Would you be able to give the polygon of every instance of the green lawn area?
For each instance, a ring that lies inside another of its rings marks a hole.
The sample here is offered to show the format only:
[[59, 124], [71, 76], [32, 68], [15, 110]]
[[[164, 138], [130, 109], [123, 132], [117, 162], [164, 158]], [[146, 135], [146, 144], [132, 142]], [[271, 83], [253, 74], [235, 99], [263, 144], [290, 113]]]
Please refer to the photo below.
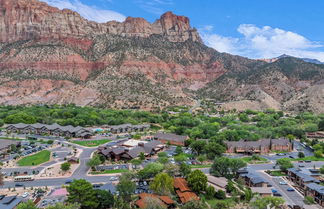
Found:
[[240, 158], [247, 163], [252, 164], [258, 164], [267, 163], [268, 161], [267, 159], [260, 157], [258, 157], [258, 160], [254, 160], [252, 156], [250, 157], [246, 157]]
[[270, 175], [275, 176], [286, 176], [288, 175], [278, 170], [276, 171], [272, 171], [271, 170]]
[[200, 165], [190, 165], [190, 168], [208, 168], [212, 166], [212, 164], [204, 164]]
[[103, 174], [110, 174], [119, 173], [123, 173], [129, 171], [126, 169], [115, 169], [117, 170], [112, 170], [98, 171], [91, 172], [90, 174], [94, 175]]
[[95, 147], [109, 142], [113, 140], [106, 139], [102, 139], [100, 140], [96, 140], [80, 141], [78, 141], [76, 140], [70, 142], [83, 146], [90, 147]]
[[324, 161], [324, 157], [318, 158], [317, 158], [314, 156], [309, 156], [307, 157], [302, 158], [298, 158], [292, 159], [294, 158], [287, 158], [290, 159], [292, 161]]
[[18, 165], [21, 166], [32, 166], [41, 164], [50, 160], [50, 158], [51, 152], [47, 150], [44, 150], [29, 156], [27, 156], [18, 161]]
[[211, 199], [210, 200], [205, 197], [204, 195], [200, 195], [200, 198], [205, 201], [206, 201], [208, 205], [209, 205], [213, 208], [215, 208], [217, 204], [218, 203], [222, 203], [222, 205], [227, 205], [230, 209], [231, 207], [231, 206], [235, 205], [235, 200], [231, 199], [233, 198], [228, 198], [224, 200], [220, 200], [215, 198]]

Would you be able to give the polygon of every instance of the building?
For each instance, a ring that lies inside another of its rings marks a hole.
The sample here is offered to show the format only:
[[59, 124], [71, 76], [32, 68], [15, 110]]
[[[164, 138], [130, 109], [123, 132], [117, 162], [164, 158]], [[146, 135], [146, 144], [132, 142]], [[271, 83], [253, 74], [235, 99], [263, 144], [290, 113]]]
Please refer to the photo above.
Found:
[[143, 154], [147, 157], [154, 155], [158, 152], [164, 149], [164, 145], [160, 142], [156, 140], [151, 141], [147, 142], [142, 141], [138, 141], [136, 145], [135, 143], [133, 142], [137, 140], [131, 140], [131, 142], [127, 142], [127, 141], [120, 145], [113, 146], [113, 147], [109, 146], [105, 147], [101, 146], [98, 149], [98, 154], [104, 155], [107, 159], [116, 160], [114, 161], [125, 160], [129, 160], [137, 158], [140, 154], [141, 153], [145, 153]]
[[316, 132], [306, 132], [306, 137], [308, 138], [323, 139], [324, 139], [324, 131], [318, 131]]
[[21, 197], [14, 196], [10, 196], [0, 195], [0, 208], [3, 209], [12, 209], [16, 208], [17, 205], [22, 202], [23, 198]]
[[252, 193], [256, 193], [263, 197], [270, 196], [272, 196], [273, 192], [272, 194], [272, 191], [270, 187], [251, 187], [251, 189]]
[[290, 169], [287, 169], [288, 179], [296, 184], [304, 191], [306, 190], [306, 185], [310, 183], [320, 183], [320, 181], [309, 175], [304, 173], [301, 169], [292, 168], [288, 168]]
[[175, 202], [168, 196], [159, 196], [154, 194], [142, 193], [137, 196], [139, 196], [139, 200], [136, 201], [136, 206], [142, 209], [145, 209], [147, 206], [147, 201], [150, 201], [150, 199], [154, 199], [159, 203], [161, 207], [166, 208], [174, 208], [175, 206]]
[[16, 140], [7, 140], [1, 139], [0, 144], [0, 156], [4, 157], [7, 153], [7, 152], [11, 147], [13, 145], [17, 146], [17, 147], [21, 145], [21, 142]]
[[120, 125], [115, 125], [109, 126], [107, 130], [111, 132], [112, 133], [116, 134], [123, 133], [137, 132], [141, 132], [148, 131], [150, 129], [150, 125], [148, 124], [137, 125], [127, 124], [124, 124]]
[[309, 196], [313, 197], [316, 202], [321, 206], [324, 207], [324, 186], [321, 185], [316, 183], [311, 183], [306, 185], [305, 196]]
[[184, 146], [185, 146], [185, 141], [189, 139], [189, 137], [187, 136], [178, 135], [170, 133], [157, 133], [154, 137], [154, 139], [158, 140], [163, 143], [165, 144], [170, 143], [171, 145]]
[[68, 158], [67, 161], [68, 162], [71, 164], [78, 164], [79, 162], [79, 158], [73, 156], [73, 157]]
[[285, 151], [289, 152], [293, 150], [293, 146], [291, 142], [287, 139], [264, 139], [256, 141], [248, 141], [244, 140], [236, 141], [225, 141], [225, 143], [227, 147], [227, 153], [236, 153], [253, 154], [257, 154], [268, 153], [271, 151]]
[[29, 134], [50, 135], [57, 136], [72, 137], [89, 138], [92, 136], [92, 132], [84, 128], [79, 126], [75, 127], [70, 125], [68, 126], [61, 126], [55, 123], [56, 124], [49, 125], [37, 123], [35, 124], [26, 124], [21, 123], [17, 124], [10, 124], [5, 127], [8, 134], [12, 133]]
[[266, 187], [268, 186], [268, 182], [266, 180], [259, 176], [255, 174], [251, 173], [242, 173], [244, 174], [240, 174], [240, 177], [244, 180], [245, 184], [249, 187]]
[[184, 204], [190, 201], [195, 200], [199, 200], [199, 198], [194, 192], [193, 193], [189, 187], [188, 188], [187, 181], [183, 178], [174, 178], [174, 187], [175, 191], [178, 196], [181, 203]]
[[209, 175], [207, 175], [208, 185], [210, 185], [214, 187], [215, 189], [215, 191], [222, 190], [222, 191], [226, 191], [226, 187], [228, 183], [228, 180], [226, 178], [222, 177], [217, 177]]

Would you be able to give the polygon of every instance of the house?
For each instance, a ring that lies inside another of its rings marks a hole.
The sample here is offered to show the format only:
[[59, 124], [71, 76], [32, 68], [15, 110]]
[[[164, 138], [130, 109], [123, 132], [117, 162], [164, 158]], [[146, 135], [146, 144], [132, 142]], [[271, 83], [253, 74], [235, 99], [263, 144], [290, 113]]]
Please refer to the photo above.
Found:
[[305, 196], [309, 196], [313, 197], [316, 202], [321, 206], [324, 207], [324, 186], [321, 185], [316, 183], [311, 183], [306, 185]]
[[168, 196], [159, 196], [154, 194], [142, 193], [137, 196], [139, 196], [139, 200], [136, 201], [136, 206], [142, 209], [145, 209], [147, 205], [147, 201], [151, 200], [149, 199], [154, 199], [158, 202], [161, 207], [166, 208], [174, 208], [175, 206], [175, 202]]
[[288, 179], [296, 184], [303, 189], [304, 192], [306, 189], [306, 185], [310, 183], [319, 183], [319, 180], [318, 180], [311, 176], [304, 173], [299, 169], [293, 168], [289, 168], [288, 170], [287, 168]]
[[210, 185], [214, 187], [217, 192], [219, 190], [226, 191], [226, 187], [228, 183], [228, 180], [226, 178], [222, 177], [216, 177], [209, 175], [207, 175], [208, 185]]
[[23, 198], [21, 197], [14, 196], [10, 196], [0, 195], [0, 208], [3, 209], [12, 209], [16, 208], [17, 205], [22, 202]]
[[1, 157], [5, 157], [5, 154], [6, 156], [8, 149], [9, 151], [12, 145], [19, 146], [21, 145], [21, 142], [17, 140], [5, 140], [1, 139], [0, 146], [0, 155]]
[[34, 124], [26, 124], [20, 123], [18, 124], [9, 124], [5, 127], [8, 134], [13, 133], [29, 134], [33, 134], [46, 135], [46, 134], [56, 136], [72, 137], [89, 138], [92, 136], [92, 132], [80, 126], [74, 127], [70, 125], [68, 126], [61, 126], [55, 123], [51, 125], [42, 124], [38, 123]]
[[309, 138], [324, 139], [324, 131], [319, 131], [315, 132], [306, 132], [306, 137]]
[[109, 126], [107, 130], [111, 132], [112, 133], [116, 134], [123, 133], [137, 132], [141, 132], [148, 131], [150, 129], [150, 125], [148, 124], [137, 125], [127, 124], [123, 124], [119, 125], [115, 125]]
[[251, 173], [243, 173], [245, 174], [241, 174], [240, 177], [244, 180], [245, 184], [249, 187], [266, 187], [268, 186], [268, 182], [261, 177], [255, 174]]
[[148, 157], [154, 155], [158, 152], [162, 150], [163, 150], [164, 146], [162, 143], [156, 140], [150, 141], [148, 142], [138, 141], [137, 145], [133, 142], [137, 140], [131, 140], [131, 142], [125, 142], [122, 144], [117, 145], [112, 147], [111, 146], [105, 147], [99, 147], [98, 149], [98, 153], [105, 156], [107, 159], [111, 159], [116, 161], [123, 160], [121, 159], [129, 160], [137, 158], [140, 154], [140, 153], [144, 153], [144, 155]]
[[159, 140], [161, 142], [165, 144], [170, 143], [171, 145], [184, 146], [185, 146], [185, 141], [189, 139], [189, 137], [187, 136], [178, 135], [170, 133], [157, 133], [154, 137], [155, 140]]
[[248, 141], [244, 140], [236, 141], [225, 141], [225, 143], [227, 147], [227, 153], [234, 153], [255, 154], [259, 154], [268, 153], [271, 151], [292, 151], [293, 147], [292, 143], [287, 139], [264, 139], [257, 141]]
[[251, 189], [252, 193], [256, 193], [261, 194], [259, 195], [263, 197], [268, 196], [272, 196], [273, 192], [272, 194], [272, 191], [270, 187], [251, 187]]
[[199, 200], [199, 198], [194, 192], [193, 193], [189, 187], [188, 188], [187, 181], [183, 178], [174, 178], [174, 187], [175, 191], [178, 196], [181, 203], [184, 204], [190, 201], [195, 200]]

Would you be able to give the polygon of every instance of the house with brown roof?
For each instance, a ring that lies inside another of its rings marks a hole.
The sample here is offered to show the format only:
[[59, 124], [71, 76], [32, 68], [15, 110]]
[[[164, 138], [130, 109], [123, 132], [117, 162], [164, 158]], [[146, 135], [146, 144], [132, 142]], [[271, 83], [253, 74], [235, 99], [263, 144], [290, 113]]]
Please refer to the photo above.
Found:
[[318, 131], [316, 132], [306, 132], [306, 137], [308, 138], [323, 139], [324, 139], [324, 131]]
[[149, 199], [153, 199], [158, 202], [161, 207], [166, 208], [174, 208], [175, 206], [175, 202], [168, 196], [161, 196], [153, 194], [143, 193], [142, 193], [138, 195], [139, 197], [139, 199], [135, 202], [136, 206], [142, 209], [145, 209], [147, 206], [147, 202], [151, 200]]
[[159, 141], [165, 144], [170, 143], [171, 145], [184, 146], [185, 146], [185, 141], [189, 139], [189, 137], [187, 136], [178, 135], [170, 133], [158, 133], [154, 135], [154, 139]]
[[183, 178], [174, 178], [174, 185], [175, 191], [179, 198], [179, 199], [183, 205], [184, 204], [190, 201], [195, 200], [199, 200], [199, 198], [194, 192], [193, 193], [189, 187], [188, 188], [187, 181]]
[[37, 123], [35, 124], [26, 124], [20, 123], [18, 124], [9, 124], [5, 127], [8, 134], [9, 133], [34, 134], [38, 134], [43, 135], [47, 134], [55, 136], [76, 137], [85, 138], [89, 138], [92, 136], [92, 132], [84, 128], [79, 126], [75, 127], [70, 125], [68, 126], [62, 126], [58, 124], [55, 123], [50, 125]]
[[248, 141], [244, 140], [236, 141], [225, 141], [225, 143], [227, 147], [227, 153], [236, 153], [255, 154], [259, 154], [268, 153], [271, 151], [292, 151], [293, 147], [292, 148], [292, 143], [287, 139], [281, 138], [283, 139], [264, 139], [256, 141]]
[[273, 192], [272, 194], [272, 191], [270, 187], [251, 187], [251, 189], [252, 193], [256, 193], [263, 197], [270, 196], [272, 196]]
[[21, 142], [17, 140], [6, 140], [2, 139], [0, 143], [0, 157], [5, 157], [5, 154], [6, 156], [8, 150], [10, 149], [12, 145], [19, 146], [20, 146]]
[[163, 150], [164, 146], [162, 143], [156, 140], [155, 140], [144, 143], [141, 140], [135, 147], [135, 145], [132, 147], [127, 144], [127, 147], [122, 144], [116, 146], [110, 147], [111, 146], [106, 147], [102, 147], [102, 146], [98, 148], [98, 153], [105, 156], [108, 160], [109, 159], [117, 161], [122, 160], [122, 159], [129, 160], [137, 158], [140, 154], [140, 153], [144, 153], [144, 155], [148, 157], [154, 155], [158, 152], [162, 150]]
[[224, 177], [216, 177], [211, 175], [207, 175], [207, 180], [208, 185], [210, 185], [214, 187], [217, 192], [219, 190], [226, 191], [226, 187], [228, 183], [228, 180]]

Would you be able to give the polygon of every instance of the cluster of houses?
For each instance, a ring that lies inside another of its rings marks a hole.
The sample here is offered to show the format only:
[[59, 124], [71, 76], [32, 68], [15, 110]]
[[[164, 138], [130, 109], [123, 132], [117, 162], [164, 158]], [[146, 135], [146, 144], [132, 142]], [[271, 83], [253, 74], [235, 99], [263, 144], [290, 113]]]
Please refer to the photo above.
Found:
[[287, 172], [288, 176], [287, 176], [289, 180], [293, 182], [295, 185], [299, 187], [300, 191], [302, 191], [303, 192], [305, 196], [309, 196], [314, 198], [314, 199], [320, 206], [324, 207], [324, 187], [320, 184], [322, 180], [321, 175], [319, 169], [311, 169], [290, 168]]
[[98, 147], [98, 154], [100, 154], [104, 156], [108, 159], [116, 161], [123, 160], [129, 160], [137, 158], [142, 153], [147, 157], [154, 155], [158, 152], [164, 149], [164, 146], [161, 142], [157, 140], [150, 141], [130, 140], [126, 140], [128, 141], [122, 141], [118, 143], [114, 146], [102, 146]]
[[280, 139], [264, 139], [256, 141], [248, 141], [244, 140], [236, 141], [224, 141], [227, 146], [227, 148], [226, 152], [228, 153], [232, 153], [253, 154], [264, 154], [268, 153], [272, 151], [285, 151], [289, 152], [293, 150], [293, 144], [287, 139], [282, 138]]
[[324, 139], [324, 131], [319, 131], [315, 132], [306, 132], [306, 137], [312, 139]]
[[[175, 192], [177, 195], [178, 199], [181, 204], [185, 204], [190, 201], [195, 200], [199, 200], [199, 198], [188, 186], [187, 181], [183, 178], [178, 177], [174, 179], [173, 183]], [[135, 203], [138, 208], [145, 209], [147, 206], [147, 202], [149, 202], [152, 198], [156, 201], [164, 208], [175, 208], [175, 201], [173, 200], [168, 196], [161, 196], [153, 194], [144, 193], [140, 193], [142, 194], [139, 194], [139, 199]]]
[[19, 147], [21, 145], [21, 141], [15, 140], [1, 140], [0, 147], [0, 158], [4, 158], [5, 156], [8, 152], [9, 149], [10, 151], [11, 146], [14, 145], [17, 147]]
[[148, 124], [137, 125], [127, 124], [122, 124], [120, 125], [114, 125], [108, 126], [107, 131], [108, 131], [114, 134], [124, 133], [139, 132], [144, 132], [149, 130], [150, 129], [150, 125]]
[[72, 137], [89, 138], [92, 136], [92, 132], [89, 130], [79, 126], [75, 127], [70, 125], [68, 126], [62, 126], [55, 123], [51, 125], [37, 123], [35, 124], [26, 124], [20, 123], [18, 124], [9, 124], [5, 127], [8, 134], [12, 133], [27, 134], [49, 135], [56, 136]]

